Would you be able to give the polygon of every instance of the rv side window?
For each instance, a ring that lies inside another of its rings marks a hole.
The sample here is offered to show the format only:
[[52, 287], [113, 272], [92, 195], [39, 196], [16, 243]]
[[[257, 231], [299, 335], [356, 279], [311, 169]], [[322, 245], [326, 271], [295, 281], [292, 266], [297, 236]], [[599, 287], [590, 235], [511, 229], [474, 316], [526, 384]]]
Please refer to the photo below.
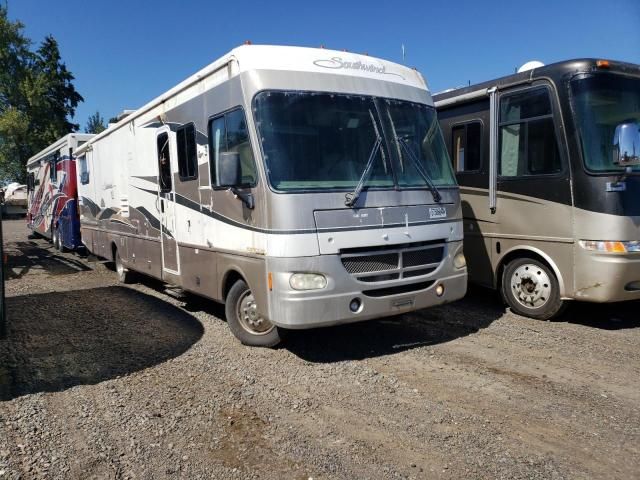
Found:
[[157, 147], [159, 171], [159, 184], [161, 192], [167, 192], [171, 191], [172, 187], [170, 157], [170, 146], [168, 133], [164, 132], [157, 136]]
[[481, 150], [482, 126], [480, 122], [472, 122], [463, 125], [459, 125], [452, 128], [452, 161], [456, 172], [468, 172], [480, 170], [481, 164]]
[[80, 179], [81, 184], [85, 185], [89, 183], [89, 173], [88, 166], [86, 158], [86, 155], [83, 155], [77, 159], [78, 163]]
[[179, 177], [181, 181], [196, 180], [198, 175], [197, 168], [196, 132], [194, 123], [190, 123], [177, 129], [176, 133], [177, 141], [178, 163]]
[[50, 172], [50, 181], [54, 184], [57, 180], [57, 163], [59, 155], [57, 151], [50, 157], [49, 162]]
[[35, 182], [35, 176], [33, 172], [32, 172], [28, 174], [27, 181], [27, 189], [28, 191], [32, 191], [34, 190]]
[[255, 185], [257, 177], [256, 168], [248, 133], [248, 130], [244, 111], [239, 108], [211, 120], [209, 124], [210, 162], [211, 176], [212, 182], [214, 187], [219, 185], [217, 174], [217, 167], [220, 153], [225, 152], [238, 152], [240, 157], [242, 181], [242, 186], [251, 186]]
[[501, 97], [500, 102], [499, 137], [500, 160], [499, 165], [499, 175], [503, 177], [515, 177], [556, 173], [562, 170], [556, 137], [548, 88], [542, 87], [519, 92]]

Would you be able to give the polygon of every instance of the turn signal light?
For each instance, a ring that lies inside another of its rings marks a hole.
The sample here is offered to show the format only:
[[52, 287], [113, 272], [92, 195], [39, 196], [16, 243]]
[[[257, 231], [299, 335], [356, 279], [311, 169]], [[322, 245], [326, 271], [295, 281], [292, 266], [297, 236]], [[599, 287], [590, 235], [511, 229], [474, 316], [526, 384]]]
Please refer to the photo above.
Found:
[[603, 241], [582, 240], [578, 241], [581, 247], [587, 250], [611, 253], [631, 253], [640, 252], [640, 241], [635, 240], [633, 241]]
[[602, 68], [606, 69], [610, 67], [610, 64], [608, 60], [597, 60], [596, 63], [597, 68]]

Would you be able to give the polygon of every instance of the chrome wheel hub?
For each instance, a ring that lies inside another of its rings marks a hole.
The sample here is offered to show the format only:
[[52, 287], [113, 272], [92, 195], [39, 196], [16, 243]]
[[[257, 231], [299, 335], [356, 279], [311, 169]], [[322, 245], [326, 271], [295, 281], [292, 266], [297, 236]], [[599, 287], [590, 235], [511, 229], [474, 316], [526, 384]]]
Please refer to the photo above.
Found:
[[117, 272], [121, 277], [124, 273], [124, 269], [123, 265], [119, 256], [117, 256], [116, 259], [116, 270]]
[[543, 269], [534, 264], [524, 264], [516, 269], [513, 273], [511, 279], [511, 286], [515, 299], [522, 305], [527, 308], [539, 308], [545, 305], [548, 301], [552, 292], [550, 278]]
[[274, 327], [271, 323], [260, 315], [253, 295], [249, 290], [242, 295], [237, 304], [237, 317], [242, 327], [251, 334], [257, 334], [261, 335], [269, 333]]

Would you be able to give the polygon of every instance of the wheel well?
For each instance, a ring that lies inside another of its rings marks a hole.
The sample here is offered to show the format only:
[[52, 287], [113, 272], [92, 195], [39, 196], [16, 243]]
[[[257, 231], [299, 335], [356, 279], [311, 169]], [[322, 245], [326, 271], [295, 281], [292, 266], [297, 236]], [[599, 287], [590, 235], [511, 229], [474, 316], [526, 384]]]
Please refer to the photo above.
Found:
[[223, 282], [222, 297], [223, 301], [227, 296], [229, 291], [234, 284], [239, 280], [244, 280], [243, 276], [239, 272], [232, 270], [227, 273]]
[[504, 269], [508, 263], [509, 263], [513, 260], [520, 258], [527, 258], [534, 259], [539, 261], [549, 268], [553, 275], [557, 277], [557, 275], [554, 269], [544, 257], [534, 251], [526, 250], [514, 250], [505, 255], [501, 260], [497, 270], [496, 281], [496, 288], [498, 292], [502, 292], [502, 280]]

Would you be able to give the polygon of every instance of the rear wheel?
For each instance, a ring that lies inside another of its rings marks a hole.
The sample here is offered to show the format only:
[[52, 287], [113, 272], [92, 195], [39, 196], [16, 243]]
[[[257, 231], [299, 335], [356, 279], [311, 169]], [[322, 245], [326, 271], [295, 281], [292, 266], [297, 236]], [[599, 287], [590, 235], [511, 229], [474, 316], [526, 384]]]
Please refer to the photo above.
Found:
[[123, 263], [118, 250], [116, 249], [114, 253], [114, 261], [115, 269], [118, 281], [122, 283], [132, 283], [134, 278], [134, 274], [128, 269], [124, 267]]
[[65, 253], [66, 249], [63, 243], [60, 232], [58, 228], [53, 229], [53, 239], [52, 239], [54, 247], [59, 251]]
[[552, 270], [545, 264], [537, 259], [529, 258], [519, 258], [508, 263], [504, 270], [502, 280], [502, 295], [505, 301], [513, 311], [521, 315], [536, 319], [547, 320], [560, 315], [566, 306], [566, 302], [561, 300], [558, 280]]
[[269, 321], [261, 316], [259, 312], [253, 295], [246, 283], [242, 280], [238, 280], [230, 289], [225, 302], [225, 311], [228, 324], [231, 331], [244, 345], [266, 347], [272, 347], [280, 343], [281, 338], [279, 329]]

